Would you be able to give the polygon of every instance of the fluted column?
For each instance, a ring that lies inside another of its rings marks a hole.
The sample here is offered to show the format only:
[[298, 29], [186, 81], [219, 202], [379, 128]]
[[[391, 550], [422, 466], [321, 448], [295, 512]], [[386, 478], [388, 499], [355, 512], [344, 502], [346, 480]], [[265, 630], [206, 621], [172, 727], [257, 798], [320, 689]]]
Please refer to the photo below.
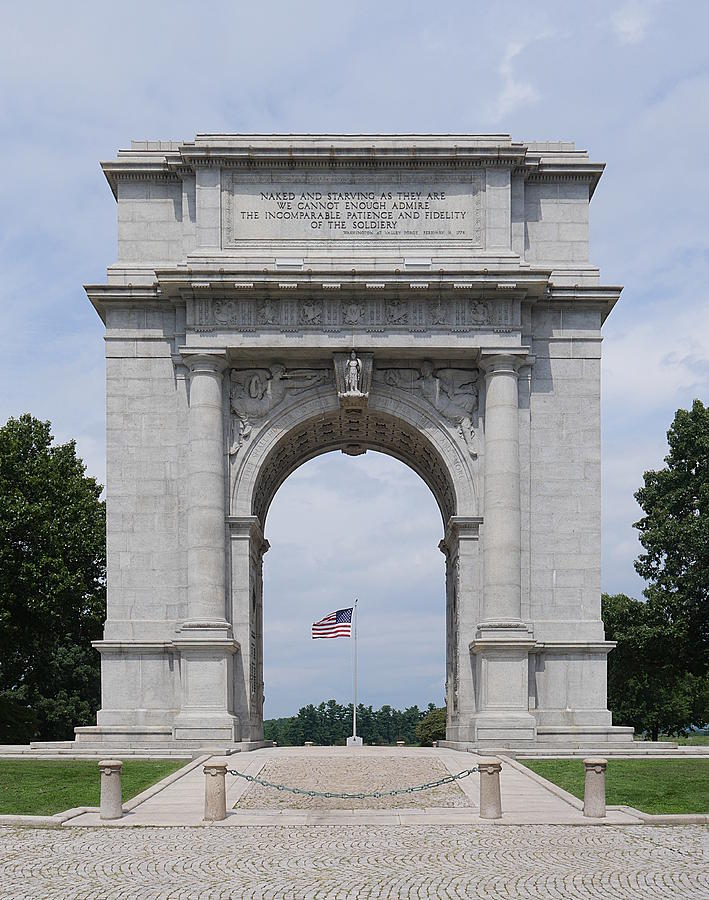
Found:
[[484, 592], [483, 621], [521, 621], [520, 467], [519, 460], [518, 377], [518, 360], [511, 356], [499, 354], [488, 358], [486, 367], [484, 512]]
[[225, 473], [222, 398], [222, 383], [223, 361], [213, 356], [197, 356], [189, 358], [190, 380], [190, 401], [188, 419], [189, 445], [187, 467], [187, 525], [188, 615], [190, 620], [205, 622], [225, 622]]

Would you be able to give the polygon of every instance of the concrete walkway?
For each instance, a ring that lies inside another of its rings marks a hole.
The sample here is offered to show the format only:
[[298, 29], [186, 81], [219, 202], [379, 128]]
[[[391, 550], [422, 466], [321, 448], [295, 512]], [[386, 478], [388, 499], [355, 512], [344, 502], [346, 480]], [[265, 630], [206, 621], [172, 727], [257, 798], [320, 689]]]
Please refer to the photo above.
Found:
[[[641, 820], [627, 811], [611, 810], [603, 821], [583, 817], [579, 801], [510, 760], [503, 759], [501, 782], [503, 817], [495, 822], [479, 818], [479, 777], [476, 773], [447, 787], [436, 807], [427, 792], [403, 796], [406, 806], [402, 806], [401, 797], [369, 804], [380, 808], [367, 808], [367, 801], [313, 800], [254, 786], [237, 776], [227, 775], [227, 819], [210, 827], [270, 825], [360, 825], [464, 824], [541, 825], [638, 824]], [[379, 768], [385, 775], [385, 785], [398, 788], [434, 780], [447, 772], [453, 774], [475, 766], [479, 758], [473, 754], [446, 749], [364, 747], [360, 749], [336, 748], [270, 748], [228, 757], [228, 767], [283, 783], [324, 788], [313, 780], [317, 773], [344, 769], [352, 772], [324, 789], [345, 791], [380, 790], [375, 776]], [[203, 825], [204, 774], [199, 764], [127, 812], [122, 819], [103, 823], [96, 812], [87, 812], [65, 822], [64, 827], [106, 826], [110, 827]], [[269, 768], [282, 777], [269, 777]], [[370, 783], [363, 782], [363, 768]], [[263, 805], [253, 806], [256, 796]]]

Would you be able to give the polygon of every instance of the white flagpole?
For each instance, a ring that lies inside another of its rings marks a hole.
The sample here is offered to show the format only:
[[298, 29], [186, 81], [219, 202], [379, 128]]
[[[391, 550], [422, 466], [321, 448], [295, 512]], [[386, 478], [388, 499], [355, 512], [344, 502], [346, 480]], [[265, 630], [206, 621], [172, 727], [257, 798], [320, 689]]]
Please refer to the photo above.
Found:
[[356, 723], [357, 695], [357, 608], [358, 600], [356, 597], [353, 611], [354, 625], [354, 653], [353, 676], [353, 738], [357, 738]]

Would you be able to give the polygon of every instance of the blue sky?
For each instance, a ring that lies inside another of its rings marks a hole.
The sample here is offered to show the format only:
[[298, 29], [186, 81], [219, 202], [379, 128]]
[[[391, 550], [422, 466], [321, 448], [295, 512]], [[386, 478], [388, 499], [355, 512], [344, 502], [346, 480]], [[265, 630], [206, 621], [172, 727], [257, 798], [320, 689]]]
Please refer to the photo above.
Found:
[[[191, 139], [197, 131], [431, 131], [510, 132], [516, 140], [571, 139], [608, 165], [591, 206], [591, 256], [608, 284], [625, 284], [622, 299], [606, 324], [604, 348], [604, 589], [639, 595], [643, 587], [631, 565], [639, 550], [632, 524], [640, 514], [632, 496], [645, 469], [661, 465], [667, 429], [677, 407], [709, 397], [709, 253], [707, 148], [709, 144], [709, 4], [702, 2], [447, 2], [262, 2], [80, 2], [39, 2], [0, 5], [0, 131], [3, 167], [0, 182], [0, 299], [5, 338], [0, 359], [0, 420], [27, 411], [52, 421], [58, 440], [74, 437], [91, 474], [104, 478], [104, 404], [102, 327], [80, 285], [101, 280], [116, 254], [115, 203], [97, 165], [135, 138]], [[309, 623], [359, 592], [362, 599], [362, 700], [376, 704], [441, 702], [443, 695], [443, 559], [436, 547], [442, 526], [433, 499], [419, 479], [394, 460], [371, 453], [356, 459], [333, 454], [308, 463], [285, 482], [270, 512], [267, 533], [273, 547], [266, 559], [266, 715], [281, 715], [330, 695], [346, 700], [349, 695], [349, 645], [342, 641], [309, 643]]]

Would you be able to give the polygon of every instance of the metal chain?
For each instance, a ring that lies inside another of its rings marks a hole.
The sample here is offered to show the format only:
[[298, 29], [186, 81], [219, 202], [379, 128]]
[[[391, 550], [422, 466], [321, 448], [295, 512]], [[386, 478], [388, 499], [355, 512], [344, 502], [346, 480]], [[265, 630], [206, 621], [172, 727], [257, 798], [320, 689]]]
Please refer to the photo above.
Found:
[[452, 775], [447, 775], [435, 781], [414, 786], [386, 791], [362, 792], [340, 792], [309, 790], [271, 782], [233, 769], [226, 770], [229, 774], [240, 777], [247, 781], [278, 790], [311, 797], [347, 799], [359, 799], [380, 798], [404, 794], [410, 794], [427, 790], [446, 784], [452, 783], [480, 771], [477, 766]]

